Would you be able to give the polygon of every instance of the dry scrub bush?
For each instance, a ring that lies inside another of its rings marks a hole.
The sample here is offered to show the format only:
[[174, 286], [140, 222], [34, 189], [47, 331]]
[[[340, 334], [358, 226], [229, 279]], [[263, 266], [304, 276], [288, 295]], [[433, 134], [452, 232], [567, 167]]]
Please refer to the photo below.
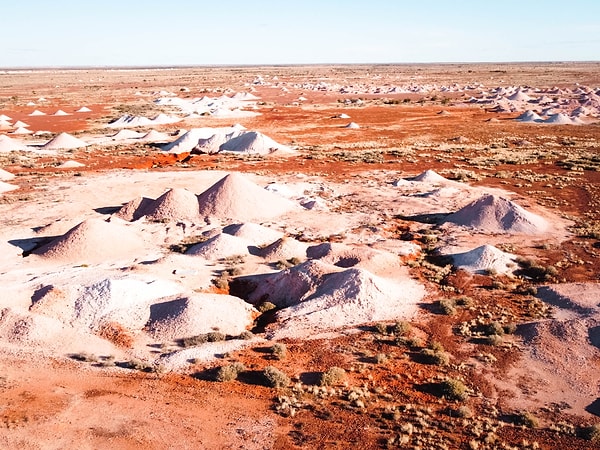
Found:
[[454, 300], [452, 299], [441, 299], [443, 300], [439, 300], [438, 305], [440, 310], [444, 315], [448, 315], [451, 316], [455, 314], [456, 314], [457, 310], [456, 309], [456, 304]]
[[322, 386], [330, 386], [338, 384], [345, 380], [346, 376], [345, 370], [339, 367], [333, 366], [326, 371], [321, 374], [320, 383], [318, 383]]
[[269, 302], [268, 301], [260, 304], [257, 309], [258, 309], [259, 312], [264, 313], [266, 312], [277, 308], [277, 306], [271, 302]]
[[285, 344], [281, 343], [275, 343], [270, 349], [271, 354], [272, 354], [275, 359], [280, 360], [285, 359], [287, 355], [287, 348]]
[[528, 428], [534, 428], [538, 427], [539, 423], [538, 419], [530, 412], [526, 411], [519, 414], [518, 413], [517, 419], [517, 423]]
[[202, 334], [181, 339], [182, 346], [185, 348], [197, 346], [209, 342], [217, 342], [226, 340], [227, 336], [223, 333], [217, 331], [213, 331], [205, 334]]
[[246, 370], [245, 366], [239, 362], [236, 362], [222, 366], [218, 369], [215, 377], [216, 381], [223, 382], [232, 381], [236, 379], [240, 373]]
[[463, 382], [457, 379], [449, 379], [440, 383], [439, 387], [441, 394], [445, 397], [450, 400], [465, 400], [467, 397], [467, 389]]
[[290, 378], [284, 373], [278, 369], [272, 366], [268, 366], [264, 369], [263, 373], [268, 387], [279, 388], [287, 387], [290, 383]]

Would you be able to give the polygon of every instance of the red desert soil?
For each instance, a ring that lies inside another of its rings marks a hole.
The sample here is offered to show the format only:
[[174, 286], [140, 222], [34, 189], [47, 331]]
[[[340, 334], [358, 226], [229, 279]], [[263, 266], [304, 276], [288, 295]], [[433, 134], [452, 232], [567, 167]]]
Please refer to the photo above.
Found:
[[[208, 449], [401, 448], [402, 436], [413, 433], [438, 443], [430, 448], [504, 448], [581, 449], [598, 447], [571, 434], [553, 430], [549, 425], [564, 422], [576, 426], [594, 423], [594, 417], [572, 416], [550, 401], [552, 392], [545, 392], [536, 415], [542, 425], [534, 428], [513, 425], [511, 404], [519, 404], [514, 392], [501, 390], [491, 379], [504, 376], [522, 360], [517, 347], [475, 346], [454, 333], [453, 328], [485, 311], [491, 316], [508, 310], [518, 319], [544, 316], [540, 305], [531, 303], [527, 296], [497, 289], [502, 277], [472, 276], [459, 272], [449, 276], [444, 282], [475, 302], [451, 317], [432, 310], [428, 320], [414, 326], [423, 342], [411, 346], [397, 344], [394, 337], [368, 329], [354, 335], [314, 341], [286, 341], [288, 356], [274, 361], [266, 347], [225, 355], [222, 363], [241, 360], [250, 371], [240, 380], [226, 383], [211, 381], [212, 366], [200, 366], [191, 374], [149, 374], [127, 369], [97, 367], [93, 363], [6, 353], [1, 355], [0, 388], [2, 395], [0, 448], [47, 449], [69, 448], [158, 449], [204, 448]], [[488, 113], [484, 108], [453, 105], [455, 95], [357, 95], [297, 90], [286, 94], [270, 87], [256, 86], [256, 93], [265, 103], [258, 117], [239, 120], [247, 128], [261, 131], [279, 142], [299, 146], [303, 152], [297, 157], [278, 159], [217, 155], [164, 154], [156, 147], [141, 144], [72, 150], [67, 156], [86, 165], [75, 170], [55, 168], [65, 157], [43, 156], [30, 165], [7, 155], [1, 167], [18, 175], [19, 190], [4, 194], [2, 202], [17, 202], [35, 195], [36, 187], [51, 180], [119, 169], [141, 169], [158, 171], [218, 169], [276, 174], [302, 173], [319, 175], [338, 182], [366, 172], [395, 171], [403, 178], [429, 169], [477, 185], [502, 187], [573, 219], [580, 230], [592, 226], [600, 234], [600, 170], [575, 169], [564, 161], [580, 162], [599, 151], [600, 126], [542, 126], [514, 122], [515, 113]], [[189, 96], [203, 95], [201, 88], [220, 95], [227, 88], [247, 92], [241, 81], [250, 81], [257, 75], [278, 73], [280, 79], [302, 81], [335, 78], [359, 82], [370, 67], [346, 67], [191, 69], [152, 72], [54, 71], [0, 76], [0, 112], [30, 124], [32, 130], [80, 134], [84, 132], [112, 133], [101, 126], [121, 113], [123, 105], [140, 106], [134, 91], [179, 90], [183, 85], [196, 88]], [[509, 84], [549, 86], [600, 85], [600, 72], [596, 65], [563, 65], [550, 67], [521, 65], [463, 66], [380, 67], [375, 69], [391, 79], [419, 75], [419, 82]], [[554, 247], [529, 251], [549, 265], [561, 264], [560, 281], [599, 281], [599, 235], [580, 233]], [[466, 361], [477, 352], [494, 357], [498, 362], [493, 371], [483, 364], [442, 367], [421, 362], [419, 350], [430, 342], [438, 342], [459, 361]], [[465, 379], [471, 391], [467, 404], [474, 418], [457, 418], [461, 403], [439, 398], [435, 385], [444, 377]], [[260, 373], [268, 364], [278, 367], [305, 386], [303, 391], [288, 389], [279, 391], [262, 386]], [[320, 374], [334, 365], [346, 368], [346, 382], [324, 390], [307, 392], [305, 387], [317, 385]], [[389, 235], [418, 234], [418, 227], [392, 217], [389, 224]], [[87, 105], [93, 112], [60, 117], [27, 115], [36, 108], [50, 114], [59, 109], [70, 112]], [[196, 126], [231, 126], [232, 119], [207, 119]], [[352, 402], [352, 387], [365, 388], [368, 396]], [[48, 98], [44, 106], [25, 106], [26, 99]], [[360, 96], [366, 103], [360, 107], [340, 103]], [[281, 406], [292, 398], [297, 402], [294, 414]], [[488, 446], [474, 447], [473, 440], [488, 436]], [[521, 379], [523, 390], [545, 389]], [[413, 268], [413, 274], [429, 284], [428, 274]], [[184, 125], [176, 123], [160, 129], [171, 133]], [[361, 124], [358, 130], [342, 128], [351, 121]], [[351, 119], [331, 119], [344, 111]], [[309, 98], [305, 103], [294, 103], [301, 94]]]

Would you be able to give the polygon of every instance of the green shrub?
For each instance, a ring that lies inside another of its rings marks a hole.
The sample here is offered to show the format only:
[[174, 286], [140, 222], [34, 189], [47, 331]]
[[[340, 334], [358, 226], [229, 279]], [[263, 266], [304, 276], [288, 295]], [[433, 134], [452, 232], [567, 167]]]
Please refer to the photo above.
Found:
[[215, 379], [220, 382], [232, 381], [236, 379], [240, 373], [246, 370], [245, 366], [239, 362], [233, 362], [235, 363], [228, 364], [224, 366], [219, 367], [216, 374]]
[[276, 343], [270, 348], [270, 352], [273, 356], [275, 359], [280, 360], [284, 359], [287, 355], [287, 348], [285, 344], [281, 343]]
[[322, 386], [330, 386], [338, 384], [345, 380], [346, 376], [345, 370], [337, 366], [333, 366], [326, 371], [321, 374], [320, 383], [318, 383]]
[[290, 378], [284, 373], [278, 369], [272, 366], [268, 366], [264, 369], [263, 374], [265, 378], [267, 386], [275, 388], [282, 388], [288, 386], [290, 383]]
[[445, 397], [450, 400], [463, 400], [467, 398], [467, 389], [463, 382], [457, 379], [449, 379], [440, 383], [439, 387], [441, 394]]

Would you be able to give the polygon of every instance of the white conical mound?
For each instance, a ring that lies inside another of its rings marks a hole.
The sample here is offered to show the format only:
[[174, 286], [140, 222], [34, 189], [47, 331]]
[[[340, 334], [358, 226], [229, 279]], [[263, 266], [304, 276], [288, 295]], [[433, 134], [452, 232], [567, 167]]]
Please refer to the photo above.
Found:
[[0, 168], [0, 181], [7, 181], [11, 180], [15, 178], [15, 175], [5, 170]]
[[200, 335], [218, 330], [224, 334], [237, 336], [251, 327], [254, 318], [259, 314], [253, 307], [239, 298], [233, 296], [216, 294], [195, 294], [195, 295], [152, 305], [150, 309], [150, 319], [147, 326], [148, 331], [156, 340], [167, 341]]
[[256, 292], [252, 293], [252, 297], [258, 302], [268, 301], [285, 308], [276, 313], [277, 322], [269, 327], [268, 332], [270, 336], [276, 338], [313, 336], [319, 333], [381, 320], [395, 320], [414, 316], [418, 308], [417, 304], [426, 292], [423, 286], [407, 277], [393, 280], [378, 277], [363, 269], [353, 268], [343, 270], [338, 267], [315, 261], [309, 261], [276, 274], [265, 276], [261, 279]]
[[200, 221], [198, 198], [194, 193], [182, 188], [170, 189], [154, 201], [152, 205], [145, 214], [147, 219], [156, 221], [169, 220], [181, 220]]
[[160, 132], [155, 130], [151, 130], [139, 138], [141, 141], [150, 142], [156, 142], [158, 143], [167, 142], [170, 140], [170, 136], [166, 133]]
[[237, 130], [235, 130], [228, 132], [223, 132], [217, 133], [207, 139], [200, 139], [197, 145], [194, 150], [201, 153], [205, 153], [209, 154], [218, 153], [221, 149], [222, 145], [226, 143], [232, 139], [240, 135], [241, 132]]
[[244, 132], [222, 144], [219, 149], [224, 152], [234, 152], [267, 155], [276, 152], [281, 153], [293, 153], [294, 151], [290, 148], [275, 141], [269, 137], [261, 133], [254, 131], [247, 132]]
[[75, 112], [81, 113], [86, 112], [90, 112], [93, 111], [89, 108], [85, 106], [84, 106], [80, 108]]
[[446, 183], [450, 181], [437, 173], [433, 170], [429, 169], [412, 178], [413, 181], [427, 182], [432, 183]]
[[552, 114], [545, 120], [542, 122], [548, 124], [563, 125], [570, 125], [582, 123], [571, 118], [565, 114], [561, 113], [556, 113], [558, 114]]
[[0, 193], [7, 192], [18, 189], [20, 187], [19, 186], [7, 183], [3, 181], [0, 181]]
[[44, 149], [50, 149], [54, 150], [59, 149], [71, 149], [84, 147], [90, 145], [90, 144], [67, 133], [63, 132], [53, 138], [41, 147]]
[[42, 116], [47, 114], [43, 112], [38, 110], [34, 110], [33, 112], [28, 115], [31, 116]]
[[97, 263], [117, 259], [133, 259], [139, 256], [142, 246], [141, 237], [135, 232], [124, 225], [112, 222], [108, 222], [98, 219], [88, 219], [69, 230], [66, 234], [35, 250], [32, 253], [48, 260], [65, 262], [80, 263], [92, 262]]
[[474, 273], [482, 273], [491, 271], [499, 273], [508, 273], [514, 271], [516, 266], [515, 262], [516, 256], [502, 251], [491, 245], [484, 245], [463, 253], [458, 253], [450, 255], [453, 261], [455, 267]]
[[269, 261], [288, 260], [292, 258], [297, 258], [302, 260], [306, 259], [306, 252], [309, 245], [305, 243], [289, 237], [284, 237], [277, 240], [271, 244], [261, 249], [259, 253], [261, 257], [262, 257]]
[[144, 216], [151, 221], [178, 221], [182, 220], [199, 221], [200, 217], [199, 212], [198, 198], [194, 193], [182, 188], [174, 188], [168, 190], [155, 200], [144, 197], [139, 197], [130, 201], [121, 208], [115, 215], [123, 220], [132, 221], [137, 220]]
[[248, 222], [249, 223], [234, 224], [224, 227], [223, 232], [250, 242], [256, 246], [262, 246], [273, 242], [283, 237], [283, 233], [274, 229], [254, 223]]
[[0, 152], [21, 151], [28, 150], [28, 147], [24, 145], [21, 141], [18, 140], [5, 135], [0, 135]]
[[446, 218], [446, 221], [460, 225], [481, 230], [487, 232], [516, 233], [535, 234], [545, 232], [549, 226], [546, 220], [539, 216], [529, 212], [513, 202], [498, 196], [488, 194], [481, 197]]
[[12, 134], [19, 135], [23, 135], [32, 134], [33, 132], [27, 128], [25, 127], [17, 127], [12, 133]]
[[55, 116], [66, 116], [71, 115], [60, 109], [53, 114]]
[[248, 180], [241, 174], [234, 172], [224, 177], [204, 192], [199, 195], [200, 213], [203, 217], [210, 216], [219, 218], [236, 220], [244, 222], [249, 221], [258, 221], [279, 216], [293, 209], [297, 206], [289, 200], [267, 191]]
[[144, 134], [144, 133], [133, 131], [135, 130], [123, 129], [109, 137], [114, 140], [132, 139], [136, 139], [140, 138], [145, 135]]
[[248, 255], [251, 243], [243, 239], [225, 233], [221, 233], [203, 242], [195, 245], [189, 248], [185, 253], [189, 255], [199, 256], [210, 260], [227, 258], [233, 256]]
[[184, 153], [188, 153], [196, 149], [200, 142], [210, 138], [218, 132], [218, 129], [210, 128], [193, 128], [185, 133], [174, 141], [162, 146], [162, 150], [171, 153], [179, 154]]
[[515, 120], [520, 122], [527, 123], [536, 123], [541, 122], [543, 121], [542, 117], [537, 114], [537, 113], [531, 110], [527, 110], [517, 117]]
[[352, 129], [360, 129], [360, 125], [354, 122], [350, 122], [343, 128]]

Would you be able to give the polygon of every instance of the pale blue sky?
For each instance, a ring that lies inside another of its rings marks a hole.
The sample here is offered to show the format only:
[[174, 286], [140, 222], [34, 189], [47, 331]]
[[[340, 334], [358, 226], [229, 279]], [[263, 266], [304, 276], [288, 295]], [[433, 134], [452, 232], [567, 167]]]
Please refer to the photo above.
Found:
[[414, 1], [392, 0], [344, 0], [258, 1], [230, 0], [198, 1], [188, 0], [146, 1], [106, 0], [95, 2], [80, 0], [9, 0], [0, 7], [0, 67], [79, 66], [149, 66], [234, 64], [372, 63], [600, 60], [600, 0], [497, 0], [428, 0]]

